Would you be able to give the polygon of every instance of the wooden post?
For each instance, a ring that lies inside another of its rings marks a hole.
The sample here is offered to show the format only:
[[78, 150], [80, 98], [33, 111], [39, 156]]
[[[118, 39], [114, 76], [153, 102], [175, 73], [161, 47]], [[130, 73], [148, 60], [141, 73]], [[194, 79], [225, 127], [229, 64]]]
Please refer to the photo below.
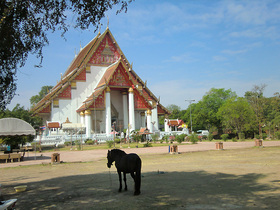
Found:
[[256, 139], [255, 142], [255, 146], [257, 147], [261, 147], [263, 145], [263, 141], [259, 139]]
[[223, 150], [223, 143], [221, 142], [217, 142], [215, 143], [216, 145], [216, 149], [221, 150]]
[[60, 154], [58, 153], [53, 153], [51, 157], [51, 163], [60, 163]]

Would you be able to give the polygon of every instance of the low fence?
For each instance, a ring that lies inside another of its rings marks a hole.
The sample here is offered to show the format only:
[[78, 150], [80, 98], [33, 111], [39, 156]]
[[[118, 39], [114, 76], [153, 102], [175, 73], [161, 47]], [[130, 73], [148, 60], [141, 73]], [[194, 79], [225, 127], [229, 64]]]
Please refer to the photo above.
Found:
[[42, 145], [61, 145], [66, 143], [67, 142], [72, 142], [79, 141], [83, 143], [88, 139], [91, 139], [98, 142], [99, 143], [103, 143], [107, 141], [112, 140], [114, 139], [113, 135], [108, 136], [105, 134], [98, 134], [92, 135], [92, 137], [91, 138], [87, 138], [86, 135], [82, 134], [83, 135], [60, 135], [42, 136], [37, 136], [34, 140], [33, 142], [35, 143], [39, 143]]

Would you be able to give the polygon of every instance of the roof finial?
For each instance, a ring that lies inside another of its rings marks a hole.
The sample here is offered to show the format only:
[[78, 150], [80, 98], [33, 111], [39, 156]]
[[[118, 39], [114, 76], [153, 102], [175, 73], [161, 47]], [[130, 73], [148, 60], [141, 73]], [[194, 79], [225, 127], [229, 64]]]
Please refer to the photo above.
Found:
[[101, 22], [99, 22], [99, 29], [98, 34], [101, 34], [100, 29], [101, 31]]
[[107, 14], [107, 30], [109, 27], [109, 18]]

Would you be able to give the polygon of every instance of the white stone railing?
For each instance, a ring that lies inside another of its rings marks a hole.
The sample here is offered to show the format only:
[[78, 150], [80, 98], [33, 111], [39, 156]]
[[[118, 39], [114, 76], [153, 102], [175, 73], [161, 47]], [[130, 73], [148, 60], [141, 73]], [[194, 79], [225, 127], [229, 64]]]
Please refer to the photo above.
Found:
[[[72, 138], [71, 135], [55, 135], [45, 136], [41, 136], [41, 140], [39, 135], [34, 140], [33, 142], [40, 143], [41, 141], [41, 145], [60, 145], [65, 143], [66, 142], [73, 142], [77, 140], [77, 141], [81, 141], [81, 139], [84, 144], [87, 139], [88, 139], [85, 134], [79, 135], [72, 135]], [[91, 138], [88, 138], [101, 143], [114, 139], [113, 135], [108, 136], [104, 133], [100, 133], [102, 134], [93, 134]]]

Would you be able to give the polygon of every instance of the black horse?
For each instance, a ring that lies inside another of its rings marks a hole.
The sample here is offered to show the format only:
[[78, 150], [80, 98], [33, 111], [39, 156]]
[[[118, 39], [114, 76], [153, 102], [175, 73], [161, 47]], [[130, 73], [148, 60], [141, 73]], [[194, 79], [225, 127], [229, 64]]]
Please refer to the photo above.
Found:
[[119, 176], [119, 180], [120, 184], [119, 191], [120, 193], [122, 190], [122, 177], [121, 172], [123, 172], [124, 179], [125, 185], [125, 190], [127, 190], [126, 175], [126, 173], [130, 173], [132, 178], [134, 179], [135, 187], [134, 195], [139, 195], [140, 193], [141, 179], [141, 161], [140, 157], [136, 154], [133, 153], [127, 154], [123, 151], [118, 149], [113, 149], [112, 151], [108, 150], [107, 157], [108, 162], [107, 165], [109, 169], [114, 161], [115, 161], [115, 165]]

